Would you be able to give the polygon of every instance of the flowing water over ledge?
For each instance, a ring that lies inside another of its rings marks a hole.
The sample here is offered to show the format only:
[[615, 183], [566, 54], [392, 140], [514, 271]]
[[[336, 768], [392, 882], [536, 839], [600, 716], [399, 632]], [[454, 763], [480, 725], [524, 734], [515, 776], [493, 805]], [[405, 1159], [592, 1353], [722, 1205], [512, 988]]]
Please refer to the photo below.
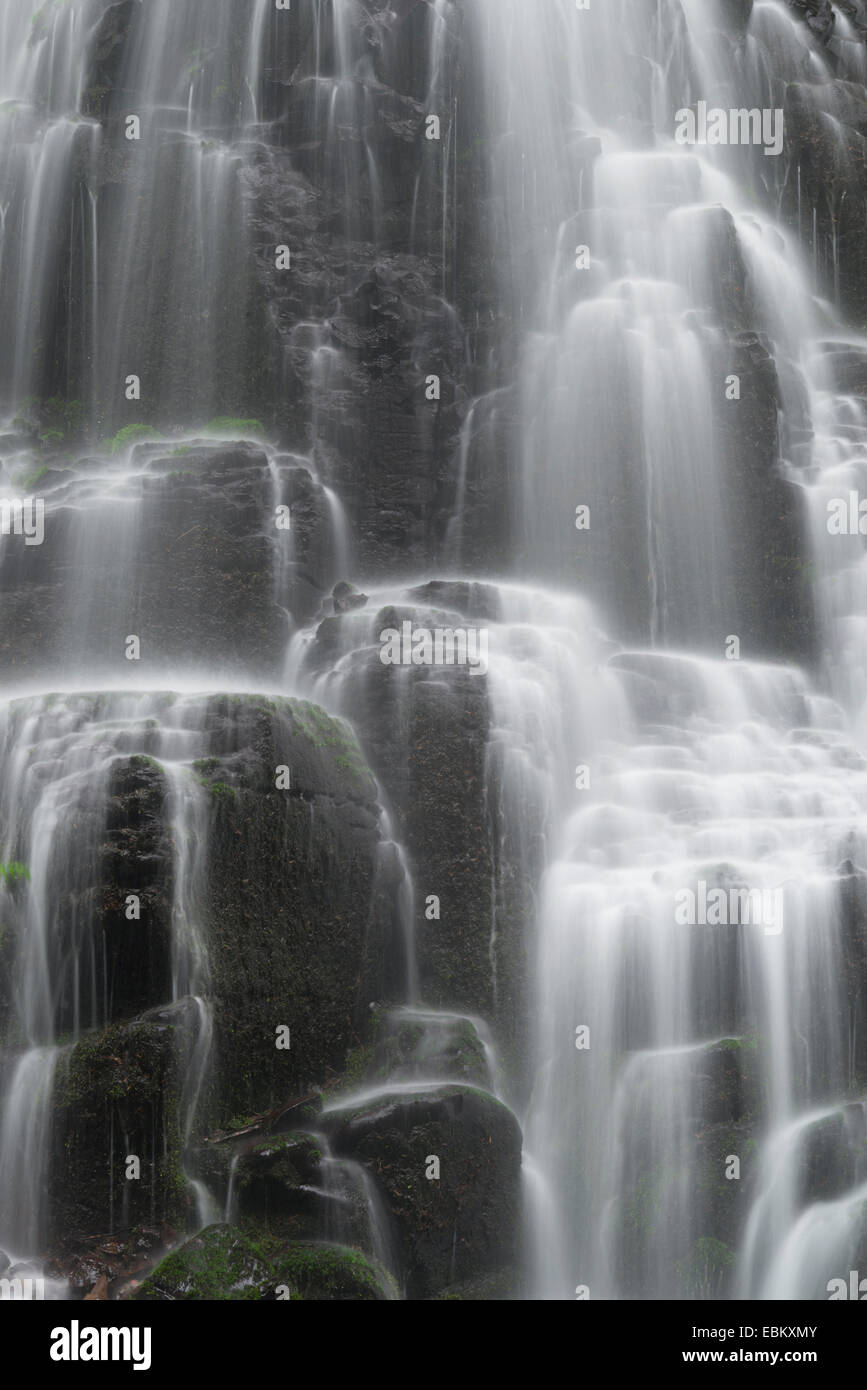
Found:
[[[515, 1262], [509, 1297], [618, 1298], [820, 1298], [867, 1250], [865, 926], [865, 554], [860, 534], [834, 535], [828, 505], [857, 493], [867, 455], [866, 340], [849, 320], [845, 188], [860, 178], [851, 111], [867, 80], [867, 53], [856, 24], [841, 14], [833, 44], [817, 45], [785, 0], [725, 7], [714, 0], [608, 0], [582, 12], [567, 0], [434, 0], [421, 6], [315, 0], [292, 15], [289, 44], [270, 4], [158, 0], [144, 8], [77, 0], [52, 8], [0, 0], [0, 316], [15, 328], [0, 345], [0, 490], [44, 504], [44, 544], [0, 536], [2, 863], [0, 894], [0, 1250], [22, 1262], [53, 1252], [63, 1207], [54, 1144], [108, 1038], [120, 1067], [141, 1043], [160, 1083], [141, 1113], [111, 1092], [106, 1194], [87, 1194], [93, 1230], [127, 1231], [167, 1210], [184, 1230], [274, 1216], [283, 1141], [295, 1184], [289, 1235], [363, 1250], [382, 1275], [383, 1297], [435, 1297], [471, 1275], [473, 1231], [516, 1222], [488, 1190], [475, 1218], [450, 1207], [423, 1259], [404, 1227], [402, 1135], [468, 1148], [459, 1183], [495, 1186], [523, 1131], [523, 1251], [494, 1235], [484, 1272]], [[784, 150], [678, 143], [675, 113], [698, 105], [786, 110]], [[382, 661], [385, 632], [483, 632], [478, 668]], [[250, 1109], [283, 1102], [324, 1085], [325, 1107], [259, 1150], [246, 1139]], [[295, 1010], [312, 1063], [291, 1060], [290, 1085], [261, 1040]], [[134, 1142], [151, 1161], [146, 1201], [119, 1172]], [[123, 909], [142, 890], [152, 916], [131, 953]], [[422, 418], [414, 402], [434, 380], [449, 399]], [[248, 988], [253, 1020], [233, 1031], [232, 1003]], [[814, 145], [834, 173], [819, 202]], [[477, 1136], [498, 1142], [478, 1180]], [[383, 407], [399, 421], [381, 449]]]

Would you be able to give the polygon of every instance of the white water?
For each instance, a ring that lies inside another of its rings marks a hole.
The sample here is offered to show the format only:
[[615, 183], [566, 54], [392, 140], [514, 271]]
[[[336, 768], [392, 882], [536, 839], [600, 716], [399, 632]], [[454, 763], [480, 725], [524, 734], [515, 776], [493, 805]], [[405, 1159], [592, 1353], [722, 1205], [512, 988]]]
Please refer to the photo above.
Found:
[[[823, 511], [827, 490], [851, 480], [864, 441], [862, 407], [835, 396], [817, 363], [819, 335], [838, 336], [831, 309], [818, 301], [808, 258], [773, 219], [780, 169], [758, 149], [685, 148], [674, 143], [674, 112], [692, 102], [767, 106], [797, 59], [820, 82], [821, 62], [781, 4], [758, 4], [743, 47], [728, 47], [716, 30], [727, 26], [712, 0], [597, 6], [582, 14], [563, 0], [539, 13], [515, 0], [477, 6], [483, 29], [492, 128], [503, 132], [492, 155], [492, 180], [512, 220], [495, 235], [505, 288], [525, 320], [516, 540], [526, 564], [593, 593], [612, 635], [636, 630], [624, 576], [638, 547], [645, 639], [668, 654], [629, 653], [601, 663], [580, 622], [566, 612], [553, 630], [540, 600], [518, 690], [510, 661], [492, 661], [493, 703], [513, 748], [529, 749], [547, 810], [547, 868], [539, 907], [535, 1082], [525, 1130], [534, 1296], [567, 1299], [581, 1283], [596, 1297], [729, 1297], [740, 1241], [739, 1297], [820, 1297], [805, 1249], [821, 1226], [825, 1262], [846, 1274], [859, 1198], [841, 1199], [830, 1222], [787, 1179], [785, 1135], [806, 1107], [857, 1088], [852, 1033], [858, 1016], [843, 998], [846, 969], [841, 879], [863, 860], [867, 781], [857, 743], [863, 699], [857, 643], [863, 551], [834, 552], [819, 521], [813, 527], [824, 605], [823, 633], [834, 690], [855, 718], [786, 668], [725, 661], [726, 635], [739, 632], [729, 549], [732, 529], [713, 393], [722, 393], [726, 371], [718, 293], [720, 225], [731, 227], [755, 299], [753, 326], [768, 335], [791, 416], [803, 398], [816, 435], [807, 455], [780, 461], [806, 486], [805, 507]], [[756, 926], [678, 926], [676, 894], [700, 882], [782, 890], [785, 917], [779, 934]], [[752, 1126], [733, 1129], [722, 1152], [709, 1150], [705, 1138], [721, 1044], [757, 1069]], [[741, 1157], [745, 1196], [737, 1198], [715, 1268], [702, 1267], [729, 1152]], [[603, 540], [583, 567], [572, 517], [586, 503]], [[525, 727], [534, 704], [550, 713], [534, 740]], [[591, 787], [576, 791], [570, 770], [588, 766]], [[590, 246], [590, 269], [573, 268], [577, 244]], [[589, 1026], [590, 1049], [576, 1049], [576, 1028]], [[691, 642], [709, 654], [699, 659], [682, 651]], [[756, 1187], [756, 1139], [765, 1165]]]
[[[162, 766], [166, 789], [166, 825], [173, 890], [169, 957], [161, 964], [167, 999], [193, 997], [193, 1028], [181, 1031], [181, 1126], [184, 1139], [190, 1136], [208, 1062], [212, 1027], [210, 1006], [201, 995], [207, 987], [207, 958], [198, 917], [202, 901], [201, 877], [207, 846], [207, 800], [190, 763], [203, 752], [201, 698], [120, 693], [95, 695], [55, 695], [3, 701], [0, 719], [3, 767], [7, 770], [0, 809], [3, 864], [25, 864], [30, 875], [0, 889], [11, 939], [12, 1007], [0, 1102], [1, 1248], [20, 1257], [39, 1254], [45, 1236], [47, 1164], [51, 1153], [51, 1118], [56, 1099], [52, 1084], [61, 1051], [70, 1049], [89, 1030], [102, 1029], [115, 1018], [114, 979], [118, 943], [109, 939], [97, 906], [113, 775], [132, 755], [153, 758]], [[147, 921], [127, 924], [129, 932], [150, 930]]]
[[[867, 864], [867, 673], [864, 662], [867, 562], [860, 539], [829, 536], [826, 502], [860, 485], [867, 456], [867, 410], [838, 384], [841, 357], [867, 348], [838, 318], [839, 264], [818, 237], [819, 210], [804, 199], [793, 229], [778, 218], [786, 184], [802, 174], [754, 149], [686, 149], [674, 143], [674, 111], [693, 102], [772, 106], [795, 71], [816, 118], [836, 129], [845, 97], [780, 0], [757, 2], [743, 44], [720, 40], [726, 10], [714, 0], [610, 0], [583, 13], [567, 0], [470, 0], [470, 22], [479, 24], [490, 151], [491, 245], [505, 308], [521, 338], [512, 514], [514, 570], [538, 585], [500, 584], [491, 641], [488, 807], [499, 867], [532, 880], [544, 865], [533, 932], [534, 1083], [526, 1117], [528, 1252], [534, 1296], [567, 1299], [585, 1282], [594, 1297], [824, 1297], [824, 1279], [848, 1273], [866, 1218], [859, 1128], [863, 1016], [848, 995], [846, 887]], [[57, 270], [39, 232], [78, 204], [76, 284], [89, 311], [76, 330], [96, 438], [120, 426], [116, 375], [142, 368], [156, 414], [221, 415], [242, 378], [248, 286], [236, 254], [251, 238], [244, 184], [264, 120], [262, 70], [270, 7], [259, 0], [244, 24], [236, 73], [220, 72], [210, 59], [237, 31], [236, 6], [155, 0], [137, 18], [126, 70], [147, 137], [123, 149], [130, 176], [111, 194], [103, 128], [81, 114], [87, 38], [98, 7], [84, 0], [48, 9], [27, 43], [39, 3], [0, 4], [0, 314], [17, 329], [0, 346], [4, 406], [61, 388], [45, 350]], [[12, 1045], [0, 1082], [0, 1246], [23, 1256], [42, 1250], [51, 1083], [63, 1047], [111, 1017], [105, 952], [88, 910], [110, 771], [118, 759], [143, 750], [166, 768], [175, 876], [169, 997], [193, 997], [197, 1028], [186, 1061], [182, 1129], [190, 1137], [207, 1072], [212, 1022], [199, 910], [206, 821], [189, 764], [201, 752], [197, 698], [128, 694], [23, 698], [4, 705], [3, 860], [27, 863], [30, 881], [0, 890], [18, 939]], [[750, 292], [735, 318], [768, 338], [783, 400], [778, 466], [798, 488], [812, 537], [822, 661], [815, 678], [771, 663], [761, 648], [727, 663], [723, 648], [744, 614], [731, 548], [743, 526], [760, 547], [766, 517], [738, 515], [718, 420], [732, 309], [719, 283], [725, 245]], [[147, 536], [140, 523], [173, 450], [140, 446], [115, 459], [83, 459], [45, 490], [68, 588], [60, 632], [76, 644], [75, 683], [114, 685], [122, 634], [105, 628], [105, 592], [125, 617], [173, 499], [167, 492]], [[314, 175], [342, 204], [346, 236], [388, 246], [387, 190], [372, 139], [346, 140], [347, 127], [374, 130], [380, 94], [373, 61], [342, 1], [315, 7], [314, 53], [303, 96], [322, 131]], [[267, 508], [309, 484], [327, 513], [326, 563], [309, 588], [317, 593], [352, 568], [352, 539], [341, 499], [318, 478], [319, 411], [353, 367], [323, 322], [301, 320], [287, 338], [284, 362], [311, 390], [305, 452], [265, 451]], [[302, 563], [292, 530], [274, 548], [274, 593], [291, 637], [284, 680], [351, 718], [378, 644], [373, 613], [408, 600], [404, 588], [376, 587], [367, 610], [344, 618], [328, 670], [312, 669], [311, 606], [291, 589]], [[446, 114], [439, 163], [419, 168], [411, 238], [436, 249], [447, 294], [460, 122], [444, 66], [452, 3], [429, 4], [425, 100]], [[384, 851], [402, 859], [406, 997], [430, 1026], [420, 1058], [352, 1102], [437, 1085], [442, 1020], [423, 1008], [414, 950], [415, 901], [409, 864], [387, 829]], [[782, 929], [679, 924], [675, 896], [701, 882], [783, 892]], [[496, 433], [511, 387], [478, 400], [463, 424], [447, 559], [462, 564], [475, 439]], [[814, 1125], [846, 1108], [837, 1191], [825, 1201], [803, 1182], [803, 1148]], [[393, 732], [397, 760], [405, 756], [411, 672], [398, 672]], [[199, 673], [214, 688], [245, 688], [218, 651]], [[33, 686], [57, 676], [68, 647], [58, 638]], [[371, 1229], [383, 1243], [386, 1224], [363, 1173]], [[844, 76], [864, 82], [865, 52], [852, 44]], [[4, 486], [34, 463], [15, 454], [4, 460]], [[498, 1001], [496, 912], [490, 938], [491, 996]], [[201, 1223], [216, 1215], [206, 1188], [193, 1182]], [[741, 1158], [740, 1188], [723, 1175], [729, 1152]], [[589, 536], [572, 525], [579, 504], [592, 507]], [[733, 1200], [719, 1241], [718, 1188]], [[721, 1109], [731, 1130], [709, 1149]], [[575, 247], [587, 244], [590, 268], [575, 268]], [[142, 260], [160, 267], [153, 282], [135, 272]], [[489, 1043], [490, 1088], [503, 1090]], [[576, 1029], [588, 1026], [590, 1049], [575, 1048]]]

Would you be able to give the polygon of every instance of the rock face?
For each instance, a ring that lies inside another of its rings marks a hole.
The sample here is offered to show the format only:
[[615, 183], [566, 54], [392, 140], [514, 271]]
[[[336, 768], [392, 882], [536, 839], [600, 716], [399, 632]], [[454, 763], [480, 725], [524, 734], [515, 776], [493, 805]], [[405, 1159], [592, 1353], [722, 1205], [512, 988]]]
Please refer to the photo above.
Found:
[[117, 82], [134, 12], [135, 0], [119, 0], [118, 3], [109, 4], [95, 28], [91, 41], [90, 52], [90, 62], [83, 86], [82, 113], [96, 119], [107, 116], [113, 91]]
[[[348, 728], [309, 703], [224, 695], [198, 700], [193, 721], [202, 753], [191, 768], [198, 818], [172, 824], [167, 820], [165, 776], [156, 759], [138, 755], [118, 764], [111, 785], [103, 855], [95, 870], [103, 875], [109, 1021], [66, 1053], [57, 1080], [52, 1201], [56, 1225], [86, 1234], [151, 1219], [178, 1221], [189, 1211], [190, 1192], [182, 1171], [186, 1132], [195, 1121], [196, 1133], [209, 1132], [237, 1117], [261, 1111], [337, 1074], [371, 1022], [370, 1000], [399, 997], [402, 981], [395, 972], [400, 867], [382, 838], [375, 783]], [[177, 841], [198, 841], [198, 874], [208, 1005], [187, 997], [167, 1006], [178, 948], [170, 922]], [[128, 888], [139, 896], [140, 919], [133, 925], [123, 911]], [[126, 1181], [126, 1158], [141, 1158], [141, 1180]], [[288, 787], [276, 787], [279, 768], [288, 768]]]
[[[733, 334], [719, 363], [719, 380], [733, 374], [739, 378], [740, 399], [735, 403], [718, 394], [717, 416], [725, 473], [725, 498], [730, 520], [732, 582], [735, 594], [732, 629], [744, 637], [751, 655], [808, 664], [815, 660], [817, 643], [812, 578], [811, 549], [799, 488], [783, 476], [782, 458], [784, 450], [797, 460], [797, 438], [781, 439], [778, 431], [783, 405], [777, 365], [770, 344], [748, 327]], [[790, 431], [798, 429], [795, 412], [785, 414]]]
[[[216, 999], [215, 1038], [222, 1096], [232, 1115], [274, 1104], [341, 1069], [347, 1050], [367, 1023], [370, 1002], [397, 994], [403, 982], [396, 972], [400, 870], [393, 849], [382, 842], [374, 780], [349, 729], [306, 702], [251, 700], [234, 705], [231, 696], [211, 701], [206, 724], [212, 753], [198, 765], [212, 805], [208, 938], [211, 976]], [[275, 769], [288, 765], [291, 786], [286, 792], [274, 789]], [[291, 1048], [282, 1052], [275, 1045], [278, 1024], [290, 1028]]]
[[488, 1093], [457, 1085], [406, 1094], [384, 1094], [369, 1102], [326, 1113], [323, 1117], [335, 1152], [357, 1158], [374, 1173], [384, 1198], [410, 1298], [419, 1298], [509, 1265], [516, 1257], [517, 1214], [519, 1205], [521, 1134], [515, 1116]]
[[[194, 1051], [199, 1019], [192, 999], [149, 1011], [130, 1023], [117, 1023], [81, 1041], [65, 1059], [56, 1079], [50, 1197], [52, 1229], [62, 1234], [62, 1244], [72, 1248], [98, 1233], [158, 1221], [182, 1225], [189, 1214], [189, 1198], [182, 1168], [182, 1120], [180, 1109], [184, 1086], [183, 1059]], [[127, 1181], [127, 1155], [141, 1159], [141, 1178]]]
[[406, 591], [406, 601], [324, 618], [308, 651], [308, 671], [314, 675], [340, 666], [340, 681], [330, 680], [330, 696], [352, 721], [394, 816], [396, 836], [405, 849], [412, 869], [416, 952], [421, 996], [430, 1004], [491, 1018], [512, 1079], [518, 1086], [526, 1059], [527, 937], [523, 927], [533, 887], [532, 872], [523, 870], [498, 816], [501, 793], [496, 765], [490, 758], [491, 708], [487, 677], [463, 667], [388, 666], [380, 661], [382, 631], [400, 628], [405, 620], [427, 630], [480, 628], [501, 615], [498, 594], [492, 585], [433, 581]]
[[[154, 674], [166, 670], [221, 668], [253, 680], [277, 672], [285, 650], [287, 624], [281, 601], [302, 611], [312, 581], [301, 582], [297, 600], [293, 595], [293, 578], [328, 561], [321, 498], [317, 518], [314, 500], [288, 484], [280, 499], [299, 503], [299, 545], [284, 597], [277, 589], [279, 532], [267, 533], [262, 520], [273, 516], [274, 481], [265, 452], [249, 444], [214, 445], [139, 445], [128, 462], [96, 460], [51, 467], [36, 485], [45, 504], [45, 539], [40, 546], [4, 546], [0, 582], [3, 597], [0, 644], [7, 681], [43, 674], [85, 659], [92, 675], [121, 683], [131, 670], [127, 655], [129, 634], [141, 642], [140, 671]], [[69, 584], [84, 565], [98, 567], [99, 581]]]

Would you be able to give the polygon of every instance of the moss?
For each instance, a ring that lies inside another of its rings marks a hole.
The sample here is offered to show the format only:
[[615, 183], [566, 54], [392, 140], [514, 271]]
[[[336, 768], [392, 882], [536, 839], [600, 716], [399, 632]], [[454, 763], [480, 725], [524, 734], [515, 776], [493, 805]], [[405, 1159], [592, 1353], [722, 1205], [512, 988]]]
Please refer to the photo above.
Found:
[[269, 1266], [258, 1247], [232, 1227], [220, 1225], [207, 1228], [163, 1260], [143, 1283], [134, 1298], [138, 1301], [248, 1301], [261, 1299], [263, 1282], [269, 1278]]
[[31, 875], [28, 866], [18, 862], [11, 862], [7, 864], [0, 862], [0, 876], [7, 884], [22, 879], [30, 880]]
[[113, 1176], [116, 1193], [125, 1153], [134, 1151], [145, 1158], [147, 1181], [128, 1183], [129, 1214], [132, 1220], [148, 1222], [155, 1206], [162, 1219], [182, 1229], [190, 1208], [190, 1194], [182, 1163], [183, 1138], [178, 1103], [180, 1086], [177, 1065], [178, 1028], [173, 1024], [143, 1020], [132, 1024], [112, 1024], [101, 1033], [86, 1035], [65, 1056], [55, 1078], [55, 1142], [58, 1153], [53, 1167], [52, 1204], [61, 1223], [101, 1230], [110, 1201]]
[[293, 710], [294, 722], [316, 748], [326, 750], [335, 755], [335, 765], [342, 771], [369, 785], [375, 785], [375, 781], [355, 736], [347, 725], [331, 716], [319, 707], [306, 701], [297, 701]]
[[351, 1049], [347, 1056], [346, 1066], [343, 1074], [335, 1089], [335, 1094], [349, 1094], [360, 1087], [370, 1074], [374, 1054], [375, 1044], [372, 1042], [367, 1044], [361, 1044]]
[[108, 443], [109, 450], [113, 454], [119, 453], [133, 444], [147, 440], [157, 440], [162, 436], [150, 426], [142, 423], [135, 423], [122, 428]]
[[225, 783], [219, 782], [209, 783], [203, 782], [210, 794], [219, 800], [228, 801], [234, 800], [237, 796], [237, 789]]
[[286, 1250], [274, 1261], [276, 1285], [289, 1287], [293, 1299], [313, 1301], [381, 1301], [396, 1297], [396, 1290], [390, 1277], [357, 1249], [336, 1245], [298, 1243]]
[[714, 1048], [719, 1048], [727, 1050], [740, 1050], [750, 1053], [755, 1053], [758, 1049], [758, 1036], [754, 1032], [740, 1037], [726, 1038], [717, 1043], [709, 1045], [709, 1049]]
[[18, 490], [24, 492], [28, 492], [34, 489], [48, 471], [47, 466], [44, 465], [34, 470], [17, 474], [12, 481], [14, 487]]

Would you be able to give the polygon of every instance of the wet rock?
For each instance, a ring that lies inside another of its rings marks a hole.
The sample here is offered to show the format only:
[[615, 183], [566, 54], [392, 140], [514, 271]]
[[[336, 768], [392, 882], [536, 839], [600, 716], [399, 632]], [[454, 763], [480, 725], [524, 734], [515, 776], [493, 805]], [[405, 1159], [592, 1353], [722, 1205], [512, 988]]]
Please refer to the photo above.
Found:
[[[132, 1023], [118, 1023], [82, 1039], [63, 1059], [56, 1074], [52, 1172], [49, 1196], [54, 1224], [71, 1236], [103, 1231], [110, 1212], [122, 1229], [147, 1223], [156, 1209], [162, 1219], [185, 1220], [190, 1199], [181, 1170], [178, 1106], [183, 1087], [182, 1060], [191, 1056], [201, 1019], [195, 1001], [187, 999], [146, 1014]], [[126, 1159], [131, 1153], [141, 1158], [141, 1179], [126, 1181]]]
[[89, 65], [82, 85], [83, 95], [81, 104], [82, 114], [99, 120], [108, 113], [122, 62], [135, 7], [135, 0], [121, 0], [108, 6], [95, 28], [91, 41], [89, 55]]
[[452, 1080], [490, 1089], [493, 1082], [485, 1046], [472, 1020], [462, 1015], [430, 1012], [412, 1009], [400, 1009], [389, 1013], [381, 1022], [367, 1075], [373, 1081]]
[[[348, 1050], [368, 1025], [370, 999], [386, 998], [400, 986], [395, 971], [402, 937], [398, 908], [399, 865], [383, 846], [376, 784], [350, 728], [307, 701], [226, 696], [211, 699], [204, 721], [212, 752], [196, 766], [212, 802], [206, 926], [215, 1010], [215, 1073], [219, 1078], [201, 1122], [211, 1131], [230, 1128], [229, 1117], [253, 1115], [302, 1094], [342, 1068]], [[275, 1027], [289, 1026], [291, 1043], [285, 1051], [275, 1047]], [[275, 769], [288, 766], [290, 787], [275, 788]]]
[[[781, 395], [778, 370], [766, 338], [752, 330], [736, 333], [719, 362], [718, 378], [721, 383], [731, 374], [739, 377], [740, 400], [726, 400], [722, 388], [714, 397], [726, 472], [724, 498], [732, 540], [730, 570], [735, 602], [729, 631], [738, 633], [746, 650], [768, 658], [808, 663], [815, 657], [817, 638], [810, 546], [798, 489], [784, 477], [780, 461], [781, 441], [778, 433]], [[789, 372], [789, 365], [781, 362], [779, 370]]]
[[706, 1125], [736, 1123], [755, 1113], [762, 1098], [757, 1073], [757, 1039], [753, 1036], [739, 1039], [726, 1039], [722, 1043], [705, 1049], [692, 1065], [691, 1080], [699, 1095], [701, 1122]]
[[322, 1160], [321, 1146], [313, 1135], [292, 1134], [257, 1141], [238, 1161], [234, 1176], [233, 1192], [239, 1219], [252, 1217], [261, 1219], [271, 1231], [279, 1223], [284, 1231], [286, 1218], [294, 1218], [295, 1235], [315, 1234], [325, 1226], [327, 1197], [320, 1191], [310, 1190], [315, 1186], [321, 1187], [320, 1167]]
[[[376, 612], [327, 617], [319, 626], [308, 656], [311, 671], [324, 672], [341, 663], [339, 698], [353, 723], [394, 816], [395, 837], [405, 848], [413, 871], [416, 951], [423, 997], [430, 1004], [490, 1019], [510, 1078], [517, 1088], [524, 1084], [529, 1054], [525, 1001], [528, 972], [526, 922], [533, 894], [533, 857], [508, 840], [508, 828], [498, 823], [498, 772], [490, 759], [489, 738], [491, 720], [486, 677], [465, 667], [389, 667], [379, 660], [381, 633], [407, 620], [424, 629], [464, 629], [489, 620], [500, 608], [494, 585], [434, 580], [408, 592], [407, 597], [430, 598], [430, 607], [418, 602], [388, 606]], [[466, 601], [466, 612], [444, 605]], [[491, 942], [496, 913], [496, 940]]]
[[[464, 626], [460, 613], [406, 606], [385, 608], [356, 627], [346, 626], [350, 619], [327, 619], [319, 628], [311, 657], [313, 665], [331, 665], [349, 644], [359, 644], [344, 663], [347, 675], [341, 698], [361, 737], [372, 768], [383, 785], [396, 818], [396, 837], [407, 849], [416, 885], [416, 944], [424, 997], [431, 1002], [486, 1015], [492, 1004], [490, 933], [492, 905], [491, 847], [485, 796], [486, 747], [490, 716], [484, 675], [471, 676], [466, 667], [392, 667], [379, 661], [379, 633], [408, 619], [425, 628]], [[423, 909], [430, 894], [440, 898], [440, 917], [427, 919]]]
[[[158, 763], [144, 755], [132, 755], [126, 762], [119, 760], [112, 766], [101, 873], [102, 891], [101, 914], [97, 917], [104, 935], [107, 985], [114, 1018], [127, 1018], [171, 996], [171, 957], [172, 859], [167, 822], [165, 775]], [[135, 895], [145, 928], [137, 930], [126, 915], [129, 895]]]
[[[457, 1282], [471, 1279], [507, 1264], [515, 1251], [520, 1203], [521, 1130], [513, 1114], [490, 1094], [455, 1084], [414, 1093], [388, 1093], [323, 1115], [335, 1152], [355, 1157], [369, 1168], [384, 1199], [399, 1251], [399, 1259], [409, 1298], [424, 1297]], [[431, 1180], [425, 1175], [433, 1156], [440, 1159], [440, 1176]]]
[[867, 972], [867, 876], [850, 861], [840, 865], [840, 918], [842, 926], [842, 944], [844, 983], [847, 1014], [847, 1035], [853, 1039], [853, 1064], [856, 1081], [861, 1088], [867, 1087]]
[[335, 614], [341, 614], [363, 608], [369, 600], [368, 596], [358, 591], [354, 585], [341, 580], [334, 588], [332, 594], [333, 605]]
[[295, 1243], [275, 1257], [273, 1280], [263, 1287], [262, 1296], [304, 1301], [388, 1301], [398, 1296], [392, 1279], [359, 1251], [340, 1246], [315, 1243]]
[[165, 1258], [135, 1292], [134, 1301], [166, 1302], [196, 1300], [242, 1301], [261, 1299], [261, 1286], [272, 1279], [269, 1266], [250, 1243], [234, 1228], [228, 1225], [213, 1225], [205, 1229], [179, 1249]]
[[459, 612], [463, 620], [496, 622], [502, 620], [502, 603], [496, 586], [479, 582], [452, 580], [432, 580], [407, 590], [407, 598], [425, 608], [441, 608]]
[[831, 1202], [863, 1184], [867, 1178], [867, 1115], [863, 1104], [852, 1104], [815, 1122], [803, 1136], [798, 1176], [801, 1203], [805, 1206], [814, 1202]]
[[[138, 445], [135, 463], [144, 471], [138, 500], [129, 499], [125, 531], [107, 495], [95, 500], [85, 465], [64, 472], [62, 485], [45, 490], [45, 539], [41, 546], [4, 546], [0, 571], [0, 656], [7, 681], [84, 661], [96, 678], [124, 680], [128, 672], [124, 641], [126, 634], [140, 635], [151, 680], [160, 671], [197, 670], [242, 672], [246, 678], [271, 676], [282, 667], [287, 634], [286, 621], [274, 591], [276, 535], [264, 534], [263, 517], [272, 514], [273, 480], [265, 453], [253, 445], [211, 446], [199, 450], [182, 446], [177, 458], [167, 446]], [[69, 573], [79, 567], [82, 553], [100, 561], [100, 585], [80, 591], [81, 605], [70, 601]], [[112, 467], [102, 459], [98, 469], [109, 475]]]
[[784, 0], [789, 9], [804, 22], [812, 35], [823, 45], [827, 44], [833, 35], [836, 23], [836, 14], [830, 0]]

